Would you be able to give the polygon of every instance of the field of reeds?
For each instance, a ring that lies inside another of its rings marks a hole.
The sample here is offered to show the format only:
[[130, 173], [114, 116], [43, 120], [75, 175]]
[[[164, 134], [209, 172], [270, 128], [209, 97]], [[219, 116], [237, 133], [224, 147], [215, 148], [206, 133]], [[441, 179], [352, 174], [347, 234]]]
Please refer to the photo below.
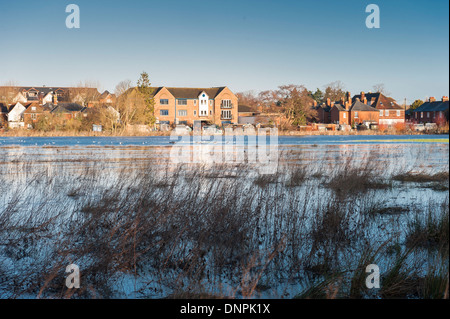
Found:
[[[0, 171], [0, 298], [335, 298], [448, 298], [449, 250], [448, 144], [439, 146], [423, 155], [409, 158], [410, 151], [391, 146], [343, 148], [309, 146], [281, 149], [276, 174], [259, 174], [258, 164], [238, 163], [216, 164], [170, 164], [150, 149], [122, 148], [116, 152], [132, 154], [128, 157], [91, 155], [73, 162], [77, 150], [57, 147], [47, 149], [45, 155], [55, 161], [38, 161], [24, 149], [2, 151]], [[82, 285], [78, 290], [65, 287], [66, 268], [70, 264], [79, 265]], [[365, 271], [368, 264], [379, 265], [381, 280], [380, 288], [368, 289], [365, 282], [368, 275]], [[427, 157], [438, 153], [441, 157], [433, 162]], [[143, 156], [135, 161], [137, 152]]]

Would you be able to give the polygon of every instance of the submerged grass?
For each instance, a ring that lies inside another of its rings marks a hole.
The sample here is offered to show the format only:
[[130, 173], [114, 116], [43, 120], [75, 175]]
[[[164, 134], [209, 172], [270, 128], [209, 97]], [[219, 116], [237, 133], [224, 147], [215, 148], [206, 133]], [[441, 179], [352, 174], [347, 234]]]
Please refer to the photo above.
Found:
[[[409, 297], [441, 298], [447, 269], [428, 269], [416, 259], [416, 252], [426, 246], [428, 250], [447, 252], [438, 254], [443, 262], [448, 261], [448, 199], [411, 212], [405, 210], [399, 205], [385, 205], [384, 196], [392, 187], [384, 165], [371, 158], [348, 158], [343, 164], [299, 165], [281, 162], [277, 174], [259, 174], [257, 166], [220, 164], [208, 165], [167, 165], [153, 162], [134, 167], [122, 166], [111, 168], [101, 161], [89, 161], [70, 168], [57, 162], [46, 165], [22, 162], [0, 167], [0, 297], [5, 298], [120, 298], [124, 297], [161, 298], [236, 298], [272, 297], [327, 298]], [[390, 266], [382, 276], [383, 288], [373, 293], [365, 288], [365, 267], [370, 263], [384, 263]], [[63, 285], [67, 264], [79, 264], [84, 284], [78, 291], [69, 290]], [[389, 252], [386, 243], [379, 244], [379, 238], [394, 237], [389, 243], [397, 243], [399, 219], [413, 213], [414, 217], [403, 232], [407, 239]], [[298, 287], [299, 294], [285, 291], [292, 286]], [[418, 270], [425, 270], [425, 275], [418, 275]]]

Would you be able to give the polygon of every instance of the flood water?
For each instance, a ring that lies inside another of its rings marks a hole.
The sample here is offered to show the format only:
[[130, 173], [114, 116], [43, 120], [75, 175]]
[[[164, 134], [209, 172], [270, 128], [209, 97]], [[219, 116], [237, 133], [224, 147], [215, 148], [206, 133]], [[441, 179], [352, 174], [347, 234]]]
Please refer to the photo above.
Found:
[[[44, 273], [50, 271], [48, 259], [62, 249], [59, 244], [65, 235], [58, 232], [69, 219], [85, 218], [86, 208], [114, 193], [115, 201], [107, 202], [112, 216], [145, 197], [155, 210], [163, 209], [160, 225], [156, 222], [158, 229], [173, 226], [173, 222], [164, 220], [176, 214], [177, 223], [185, 224], [194, 223], [201, 233], [207, 232], [224, 221], [211, 222], [210, 210], [232, 208], [229, 214], [246, 221], [240, 230], [244, 243], [237, 243], [225, 232], [222, 239], [217, 239], [231, 257], [225, 257], [216, 248], [200, 257], [205, 268], [194, 274], [179, 266], [192, 258], [192, 251], [207, 244], [196, 234], [156, 237], [158, 243], [165, 239], [171, 248], [168, 254], [159, 250], [162, 260], [177, 266], [169, 270], [159, 270], [155, 252], [143, 259], [144, 266], [157, 263], [137, 275], [121, 269], [114, 273], [116, 286], [106, 297], [159, 298], [180, 292], [173, 280], [185, 287], [202, 283], [202, 289], [209, 293], [240, 298], [246, 296], [244, 287], [233, 289], [242, 283], [242, 268], [254, 254], [263, 259], [264, 253], [283, 242], [284, 252], [272, 260], [261, 279], [267, 289], [256, 289], [252, 298], [292, 298], [324, 276], [310, 270], [324, 263], [324, 255], [334, 259], [330, 263], [337, 268], [357, 262], [361, 248], [369, 242], [383, 246], [387, 240], [404, 250], [409, 224], [417, 215], [422, 216], [448, 202], [448, 182], [408, 183], [392, 180], [394, 176], [406, 173], [431, 175], [449, 171], [449, 135], [391, 136], [307, 136], [295, 137], [281, 136], [266, 151], [278, 154], [271, 174], [262, 174], [260, 168], [268, 165], [250, 161], [249, 140], [232, 141], [233, 161], [210, 161], [211, 157], [195, 157], [231, 145], [217, 137], [172, 143], [171, 137], [0, 137], [0, 279], [0, 298], [19, 297], [34, 298], [38, 289], [30, 283], [24, 289], [11, 285], [25, 278], [27, 265], [34, 264]], [[323, 226], [329, 203], [338, 201], [344, 215], [341, 227], [347, 229], [344, 237], [348, 237], [345, 248], [336, 249], [336, 256], [327, 255], [327, 246], [335, 245], [323, 241], [319, 246], [315, 227]], [[351, 170], [367, 170], [388, 185], [359, 193], [358, 187], [343, 197], [329, 183], [337, 176]], [[438, 253], [421, 251], [415, 254], [418, 272], [423, 275]], [[71, 259], [85, 265], [93, 263], [87, 255], [77, 255], [73, 250], [87, 244], [79, 241], [65, 246]], [[178, 146], [189, 150], [191, 162], [174, 164], [171, 151]], [[16, 233], [18, 229], [39, 229], [30, 245], [26, 234]], [[394, 255], [380, 257], [379, 263], [387, 268], [395, 259]], [[292, 184], [294, 173], [304, 171], [306, 176], [301, 183]], [[384, 211], [390, 212], [369, 217], [364, 215], [367, 210]], [[149, 184], [143, 182], [147, 173], [156, 181]], [[204, 145], [213, 147], [196, 154]], [[231, 204], [224, 194], [235, 197]], [[232, 258], [222, 265], [217, 260]], [[229, 220], [223, 228], [231, 227]], [[167, 209], [166, 203], [174, 204]], [[235, 247], [227, 247], [232, 242]]]

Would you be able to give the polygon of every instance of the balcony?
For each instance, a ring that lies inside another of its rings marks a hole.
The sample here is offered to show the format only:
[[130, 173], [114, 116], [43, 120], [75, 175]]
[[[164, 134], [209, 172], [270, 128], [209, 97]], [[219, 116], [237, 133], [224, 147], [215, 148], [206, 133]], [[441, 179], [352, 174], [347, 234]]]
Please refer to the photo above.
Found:
[[221, 116], [221, 120], [232, 120], [233, 118], [233, 116], [231, 115], [226, 115], [222, 114]]
[[221, 108], [225, 109], [229, 109], [233, 108], [233, 104], [229, 103], [231, 104], [227, 104], [221, 103]]

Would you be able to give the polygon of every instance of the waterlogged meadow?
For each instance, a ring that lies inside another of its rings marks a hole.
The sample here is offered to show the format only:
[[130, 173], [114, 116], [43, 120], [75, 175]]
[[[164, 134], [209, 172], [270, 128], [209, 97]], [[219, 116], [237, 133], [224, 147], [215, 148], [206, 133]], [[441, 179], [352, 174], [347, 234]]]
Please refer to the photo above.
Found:
[[[2, 138], [0, 142], [0, 298], [356, 298], [448, 298], [449, 205], [448, 190], [449, 185], [448, 136], [424, 137], [424, 141], [411, 140], [406, 137], [372, 137], [318, 136], [314, 137], [280, 137], [277, 147], [277, 165], [273, 174], [264, 174], [264, 164], [243, 161], [219, 163], [172, 163], [170, 157], [172, 146], [168, 137], [140, 138]], [[67, 289], [65, 280], [68, 275], [65, 271], [68, 264], [77, 264], [81, 275], [79, 289]], [[368, 289], [366, 267], [375, 263], [380, 269], [380, 288]], [[235, 153], [245, 153], [245, 146], [235, 149]]]

